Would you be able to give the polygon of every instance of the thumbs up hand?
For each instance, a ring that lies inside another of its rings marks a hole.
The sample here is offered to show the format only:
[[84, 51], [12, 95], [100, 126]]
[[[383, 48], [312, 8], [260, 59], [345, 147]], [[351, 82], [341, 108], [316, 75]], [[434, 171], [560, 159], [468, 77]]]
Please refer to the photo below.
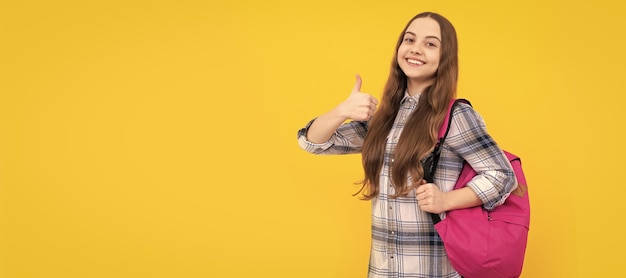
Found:
[[373, 116], [376, 109], [378, 102], [374, 97], [368, 94], [361, 92], [362, 78], [357, 74], [355, 84], [353, 89], [351, 93], [347, 99], [340, 104], [337, 108], [338, 112], [345, 118], [354, 120], [358, 121], [362, 121], [369, 120]]

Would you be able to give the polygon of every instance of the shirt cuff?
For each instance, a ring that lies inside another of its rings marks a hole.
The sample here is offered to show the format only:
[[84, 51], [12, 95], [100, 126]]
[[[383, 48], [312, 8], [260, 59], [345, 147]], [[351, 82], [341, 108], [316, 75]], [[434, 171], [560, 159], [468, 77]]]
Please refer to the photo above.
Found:
[[315, 154], [321, 154], [328, 149], [333, 145], [331, 140], [334, 135], [334, 133], [328, 141], [321, 143], [315, 143], [308, 141], [307, 137], [306, 137], [308, 130], [312, 124], [316, 120], [313, 119], [303, 128], [298, 131], [298, 143], [301, 148], [308, 152]]

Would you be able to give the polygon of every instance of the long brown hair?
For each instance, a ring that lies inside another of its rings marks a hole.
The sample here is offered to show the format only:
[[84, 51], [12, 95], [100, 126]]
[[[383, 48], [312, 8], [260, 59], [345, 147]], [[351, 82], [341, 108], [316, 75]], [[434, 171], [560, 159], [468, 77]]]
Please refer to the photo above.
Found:
[[[375, 197], [379, 194], [380, 176], [383, 164], [386, 139], [391, 129], [407, 86], [407, 77], [397, 62], [398, 50], [403, 40], [404, 35], [412, 21], [418, 18], [429, 17], [438, 22], [442, 36], [440, 64], [437, 70], [434, 83], [430, 86], [420, 95], [418, 106], [407, 121], [392, 155], [394, 162], [391, 168], [391, 181], [396, 193], [391, 197], [405, 196], [412, 190], [423, 177], [424, 173], [421, 160], [429, 154], [435, 146], [439, 129], [444, 119], [449, 101], [455, 97], [458, 77], [458, 50], [456, 32], [452, 24], [444, 17], [436, 13], [425, 12], [417, 15], [409, 21], [401, 33], [397, 42], [389, 76], [385, 87], [379, 108], [369, 123], [368, 133], [365, 139], [362, 151], [362, 160], [365, 176], [361, 183], [366, 190], [363, 194], [363, 199], [367, 200]], [[407, 179], [409, 174], [414, 183], [411, 187], [407, 183]]]

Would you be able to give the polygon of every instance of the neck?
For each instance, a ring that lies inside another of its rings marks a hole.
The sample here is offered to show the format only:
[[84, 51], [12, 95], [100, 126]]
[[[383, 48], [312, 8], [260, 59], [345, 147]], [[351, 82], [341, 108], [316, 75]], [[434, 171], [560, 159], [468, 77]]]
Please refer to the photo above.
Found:
[[424, 82], [420, 82], [409, 80], [408, 79], [407, 89], [410, 96], [413, 96], [421, 94], [426, 88], [434, 83], [434, 81], [433, 80]]

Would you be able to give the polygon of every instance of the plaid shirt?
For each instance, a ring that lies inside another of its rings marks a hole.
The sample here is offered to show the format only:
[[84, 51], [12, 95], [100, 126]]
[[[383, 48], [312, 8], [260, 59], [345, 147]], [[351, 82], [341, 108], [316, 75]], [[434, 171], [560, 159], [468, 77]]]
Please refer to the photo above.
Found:
[[[380, 180], [380, 194], [372, 200], [372, 210], [371, 227], [372, 239], [369, 268], [369, 277], [461, 277], [450, 264], [442, 242], [435, 229], [429, 214], [419, 209], [414, 190], [407, 197], [389, 198], [395, 192], [390, 183], [390, 168], [394, 161], [391, 155], [408, 118], [417, 106], [418, 96], [411, 97], [407, 93], [402, 101], [393, 126], [388, 136]], [[479, 174], [467, 186], [472, 188], [487, 209], [492, 209], [505, 201], [509, 194], [516, 186], [514, 174], [509, 162], [494, 140], [488, 134], [481, 116], [468, 104], [460, 104], [455, 110], [450, 125], [450, 130], [443, 146], [435, 177], [435, 182], [443, 192], [452, 191], [465, 159]], [[298, 132], [298, 142], [303, 149], [313, 154], [341, 154], [360, 153], [367, 130], [367, 122], [354, 121], [342, 124], [327, 142], [320, 144], [310, 143], [305, 137], [312, 122]], [[440, 217], [445, 218], [445, 212]]]

